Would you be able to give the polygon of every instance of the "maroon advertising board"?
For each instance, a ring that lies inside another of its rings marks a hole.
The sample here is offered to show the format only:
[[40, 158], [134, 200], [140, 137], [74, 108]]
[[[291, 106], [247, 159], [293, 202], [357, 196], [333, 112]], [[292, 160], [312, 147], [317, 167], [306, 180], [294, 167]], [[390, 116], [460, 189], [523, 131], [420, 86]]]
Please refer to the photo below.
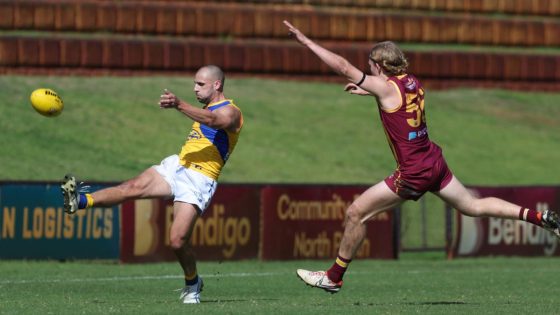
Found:
[[[454, 241], [450, 249], [453, 257], [464, 257], [498, 255], [513, 256], [560, 256], [559, 239], [552, 233], [529, 223], [517, 220], [494, 218], [475, 218], [462, 215], [457, 210], [457, 227]], [[560, 203], [560, 187], [498, 187], [494, 188], [484, 187], [471, 187], [470, 190], [475, 194], [481, 197], [488, 197], [492, 196], [506, 200], [524, 207], [541, 211], [548, 209], [559, 209]]]
[[[258, 254], [259, 231], [260, 195], [260, 186], [252, 185], [219, 185], [211, 203], [202, 216], [197, 221], [191, 237], [191, 244], [198, 260], [219, 260], [256, 258]], [[144, 262], [170, 260], [175, 260], [175, 256], [169, 246], [169, 232], [173, 217], [173, 200], [139, 200], [124, 203], [122, 209], [122, 224], [121, 261], [126, 262]]]
[[[338, 248], [342, 238], [344, 215], [347, 208], [368, 186], [275, 185], [262, 188], [262, 230], [260, 254], [263, 260], [313, 259], [336, 257]], [[366, 238], [357, 252], [356, 258], [379, 258], [390, 259], [397, 258], [397, 251], [394, 245], [393, 224], [393, 211], [387, 211], [368, 221]]]

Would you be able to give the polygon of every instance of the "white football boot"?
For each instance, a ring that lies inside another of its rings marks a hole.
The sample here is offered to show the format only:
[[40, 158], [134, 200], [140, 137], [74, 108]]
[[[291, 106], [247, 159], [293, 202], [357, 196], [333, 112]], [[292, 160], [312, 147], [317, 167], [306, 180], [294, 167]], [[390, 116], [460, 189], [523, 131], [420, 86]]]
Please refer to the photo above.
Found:
[[314, 287], [323, 289], [328, 292], [333, 293], [337, 293], [340, 289], [343, 283], [342, 281], [336, 283], [330, 280], [327, 275], [325, 271], [310, 271], [301, 269], [297, 269], [296, 273], [298, 277], [308, 285]]
[[560, 237], [560, 219], [559, 215], [555, 212], [550, 210], [545, 210], [542, 214], [542, 220], [543, 228], [554, 233], [557, 237]]
[[184, 304], [196, 304], [200, 303], [200, 294], [203, 289], [203, 281], [201, 277], [199, 275], [198, 280], [198, 281], [195, 285], [185, 286], [182, 290], [179, 299], [182, 299]]
[[78, 209], [78, 196], [77, 185], [75, 177], [70, 174], [66, 174], [64, 178], [63, 182], [61, 186], [62, 193], [64, 197], [64, 212], [71, 214], [75, 213]]

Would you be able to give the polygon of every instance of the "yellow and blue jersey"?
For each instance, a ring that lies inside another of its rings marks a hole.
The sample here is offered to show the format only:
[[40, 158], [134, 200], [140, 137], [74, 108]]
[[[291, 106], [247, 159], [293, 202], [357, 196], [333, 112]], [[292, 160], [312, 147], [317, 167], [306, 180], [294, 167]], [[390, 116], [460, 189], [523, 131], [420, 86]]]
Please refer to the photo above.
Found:
[[[186, 141], [182, 148], [179, 156], [180, 162], [184, 167], [197, 171], [215, 180], [217, 180], [224, 165], [233, 151], [238, 140], [243, 123], [243, 116], [241, 116], [241, 123], [239, 128], [234, 133], [223, 129], [215, 129], [195, 121]], [[231, 100], [225, 100], [209, 104], [206, 109], [213, 111], [226, 106], [233, 106], [239, 109]]]

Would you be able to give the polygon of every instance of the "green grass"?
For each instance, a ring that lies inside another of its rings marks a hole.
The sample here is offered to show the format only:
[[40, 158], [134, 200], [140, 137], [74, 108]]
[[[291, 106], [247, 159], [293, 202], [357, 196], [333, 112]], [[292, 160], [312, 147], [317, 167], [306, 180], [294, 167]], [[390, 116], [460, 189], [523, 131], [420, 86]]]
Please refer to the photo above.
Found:
[[[6, 180], [56, 180], [69, 171], [88, 181], [118, 181], [131, 177], [170, 154], [177, 154], [193, 122], [173, 110], [162, 110], [156, 105], [163, 87], [194, 103], [192, 77], [96, 77], [0, 76], [0, 109], [2, 134], [0, 138], [2, 171], [0, 178]], [[342, 90], [342, 85], [321, 83], [289, 82], [261, 79], [227, 78], [225, 95], [233, 99], [244, 111], [245, 126], [238, 145], [221, 178], [222, 182], [250, 182], [375, 183], [393, 171], [395, 165], [380, 124], [377, 109], [372, 98], [346, 95]], [[514, 185], [557, 184], [560, 167], [557, 162], [560, 158], [560, 125], [555, 118], [560, 116], [560, 94], [525, 93], [494, 90], [427, 91], [427, 114], [431, 138], [443, 147], [445, 155], [454, 173], [467, 184], [488, 185]], [[33, 111], [27, 99], [30, 92], [37, 87], [50, 87], [58, 91], [65, 101], [65, 111], [57, 118], [46, 118]]]
[[[271, 262], [248, 261], [236, 262], [201, 262], [198, 269], [205, 278], [204, 304], [186, 307], [178, 302], [176, 289], [181, 286], [180, 267], [175, 263], [122, 265], [105, 262], [67, 262], [1, 261], [0, 266], [0, 314], [26, 314], [40, 312], [47, 314], [110, 313], [167, 314], [175, 311], [220, 314], [299, 314], [353, 312], [391, 314], [425, 313], [436, 314], [556, 313], [555, 304], [557, 293], [550, 278], [559, 262], [557, 258], [499, 258], [444, 260], [442, 253], [427, 255], [406, 254], [400, 261], [358, 260], [352, 263], [342, 293], [331, 295], [305, 287], [294, 275], [294, 268], [324, 269], [332, 261]], [[157, 101], [163, 88], [168, 88], [192, 102], [192, 77], [96, 77], [0, 76], [0, 131], [1, 180], [57, 180], [69, 170], [85, 181], [118, 181], [134, 176], [143, 169], [178, 151], [192, 122], [172, 110], [159, 110]], [[227, 96], [233, 98], [243, 110], [246, 124], [240, 141], [221, 178], [224, 182], [321, 183], [375, 183], [393, 171], [395, 165], [379, 122], [377, 110], [371, 98], [345, 95], [341, 85], [242, 78], [228, 78], [226, 85]], [[525, 185], [558, 184], [560, 127], [556, 120], [560, 113], [560, 94], [525, 93], [494, 90], [451, 90], [427, 92], [427, 112], [431, 138], [440, 144], [454, 173], [467, 184], [486, 185]], [[34, 112], [28, 102], [29, 93], [37, 87], [51, 87], [65, 99], [65, 110], [58, 118], [45, 118]], [[443, 246], [443, 206], [434, 196], [426, 200], [428, 216], [427, 246]], [[403, 243], [407, 248], [423, 245], [418, 223], [420, 202], [403, 205]]]
[[413, 313], [446, 314], [557, 314], [556, 303], [558, 292], [550, 275], [555, 273], [559, 262], [558, 258], [536, 258], [532, 259], [504, 258], [466, 259], [447, 261], [438, 255], [408, 255], [397, 261], [360, 260], [352, 262], [341, 293], [333, 295], [306, 286], [293, 275], [296, 268], [322, 269], [328, 267], [330, 261], [261, 262], [255, 261], [227, 262], [222, 263], [204, 262], [198, 264], [200, 274], [204, 277], [205, 285], [201, 305], [184, 305], [179, 302], [177, 289], [183, 286], [178, 264], [168, 263], [127, 265], [93, 262], [51, 262], [5, 261], [0, 264], [0, 314], [34, 314], [39, 311], [44, 314], [170, 314], [181, 312], [200, 314], [332, 314], [340, 313], [362, 314], [409, 314]]

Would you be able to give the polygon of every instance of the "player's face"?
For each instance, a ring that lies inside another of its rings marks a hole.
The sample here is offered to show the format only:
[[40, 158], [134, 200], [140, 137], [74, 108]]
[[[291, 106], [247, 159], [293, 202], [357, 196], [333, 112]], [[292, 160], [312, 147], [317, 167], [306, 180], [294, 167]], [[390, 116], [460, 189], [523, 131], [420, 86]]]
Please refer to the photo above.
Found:
[[212, 99], [216, 93], [216, 85], [217, 87], [216, 81], [209, 78], [205, 72], [199, 71], [195, 76], [195, 81], [194, 90], [196, 97], [198, 101], [204, 104], [209, 104]]
[[374, 61], [370, 58], [368, 62], [369, 64], [372, 75], [376, 76], [381, 74], [381, 69], [379, 65]]

